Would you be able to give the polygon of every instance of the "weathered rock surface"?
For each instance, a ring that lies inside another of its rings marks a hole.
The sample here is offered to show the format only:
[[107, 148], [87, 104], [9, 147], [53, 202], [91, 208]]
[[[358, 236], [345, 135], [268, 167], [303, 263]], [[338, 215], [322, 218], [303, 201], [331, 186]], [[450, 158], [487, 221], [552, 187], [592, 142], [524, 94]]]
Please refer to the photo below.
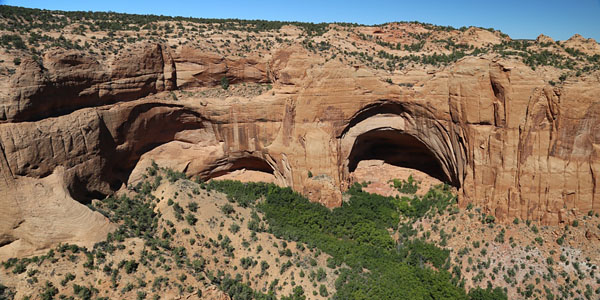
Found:
[[550, 37], [543, 34], [541, 34], [536, 38], [536, 42], [539, 44], [551, 44], [556, 42]]
[[247, 58], [233, 59], [226, 58], [221, 55], [212, 53], [207, 53], [184, 45], [174, 56], [177, 72], [177, 86], [182, 88], [187, 87], [213, 86], [221, 84], [221, 81], [225, 76], [230, 84], [246, 82], [265, 83], [269, 81], [267, 74], [267, 66], [264, 62], [260, 62], [256, 59]]
[[596, 55], [596, 54], [600, 55], [600, 44], [595, 40], [591, 38], [585, 38], [579, 34], [575, 34], [567, 40], [561, 43], [565, 48], [571, 48], [576, 49], [586, 54], [591, 55]]
[[76, 201], [70, 196], [66, 186], [63, 167], [57, 167], [53, 174], [40, 179], [28, 177], [21, 177], [9, 183], [11, 186], [2, 186], [3, 195], [2, 206], [0, 213], [0, 261], [11, 257], [38, 254], [59, 243], [73, 243], [91, 248], [98, 241], [106, 238], [107, 233], [117, 228], [108, 219], [99, 213], [92, 211], [82, 204]]
[[[600, 129], [600, 86], [597, 79], [567, 81], [560, 87], [552, 87], [521, 62], [468, 57], [434, 74], [425, 72], [397, 73], [389, 79], [394, 83], [409, 79], [415, 84], [398, 86], [373, 70], [345, 65], [335, 60], [327, 61], [297, 45], [279, 49], [267, 61], [229, 60], [188, 50], [174, 57], [180, 86], [216, 85], [222, 76], [245, 82], [272, 82], [273, 90], [253, 98], [200, 99], [196, 96], [179, 97], [177, 102], [165, 94], [102, 106], [104, 99], [127, 100], [174, 87], [175, 73], [166, 53], [160, 46], [151, 46], [142, 57], [132, 54], [129, 59], [145, 62], [138, 68], [120, 67], [115, 61], [110, 77], [97, 62], [76, 54], [67, 62], [65, 56], [43, 70], [30, 60], [13, 78], [21, 101], [5, 101], [4, 118], [14, 122], [0, 125], [2, 191], [1, 206], [10, 208], [0, 212], [0, 246], [24, 237], [14, 227], [19, 218], [8, 218], [22, 202], [47, 201], [32, 195], [13, 196], [25, 180], [46, 180], [50, 176], [62, 177], [68, 196], [81, 201], [102, 197], [126, 183], [135, 184], [151, 161], [207, 179], [240, 169], [272, 173], [277, 183], [289, 186], [328, 206], [340, 206], [343, 192], [352, 180], [353, 166], [361, 160], [377, 159], [396, 163], [423, 162], [411, 167], [437, 176], [458, 188], [460, 205], [475, 204], [502, 220], [511, 220], [515, 217], [539, 220], [547, 224], [568, 221], [573, 215], [600, 210], [598, 186]], [[15, 122], [23, 119], [35, 120], [62, 109], [76, 110], [71, 113], [32, 122]], [[48, 81], [47, 76], [69, 69], [71, 75]], [[38, 104], [44, 97], [65, 90], [48, 104]], [[26, 221], [40, 213], [33, 209], [18, 216]], [[105, 99], [99, 96], [105, 85], [116, 87]], [[73, 71], [70, 61], [86, 72]], [[56, 167], [65, 168], [56, 176]]]
[[101, 64], [93, 58], [75, 50], [56, 49], [46, 52], [41, 62], [26, 57], [15, 75], [11, 77], [9, 97], [0, 101], [0, 120], [16, 121], [37, 120], [47, 117], [64, 114], [80, 108], [105, 104], [117, 101], [126, 101], [140, 98], [149, 94], [176, 88], [175, 75], [175, 65], [168, 50], [159, 44], [145, 44], [136, 46], [132, 52], [124, 51], [108, 66]]

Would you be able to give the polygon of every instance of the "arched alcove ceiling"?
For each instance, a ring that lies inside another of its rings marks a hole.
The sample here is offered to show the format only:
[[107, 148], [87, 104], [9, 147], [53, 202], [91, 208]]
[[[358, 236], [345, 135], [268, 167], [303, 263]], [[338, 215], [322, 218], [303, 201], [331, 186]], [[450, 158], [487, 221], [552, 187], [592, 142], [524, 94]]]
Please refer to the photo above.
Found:
[[341, 133], [340, 133], [338, 137], [341, 137], [347, 134], [349, 130], [358, 124], [367, 119], [374, 116], [384, 114], [399, 115], [406, 111], [402, 103], [384, 101], [380, 101], [375, 103], [370, 104], [364, 107], [355, 114], [350, 120], [347, 126], [345, 126]]
[[420, 170], [430, 175], [459, 188], [462, 182], [464, 166], [464, 151], [451, 140], [450, 131], [427, 111], [423, 111], [419, 106], [409, 107], [402, 103], [386, 100], [382, 100], [364, 107], [355, 114], [344, 128], [338, 134], [341, 144], [340, 156], [344, 162], [342, 169], [342, 178], [348, 179], [350, 174], [356, 167], [359, 161], [369, 159], [379, 159], [393, 165]]
[[432, 152], [419, 140], [415, 137], [398, 130], [388, 129], [375, 130], [364, 133], [357, 138], [348, 159], [348, 166], [349, 172], [353, 172], [361, 160], [382, 160], [386, 163], [396, 166], [418, 170], [426, 173], [444, 182], [452, 182], [443, 170], [438, 160]]
[[221, 166], [216, 168], [209, 173], [204, 180], [215, 178], [229, 173], [234, 171], [243, 169], [263, 172], [275, 175], [274, 174], [274, 170], [272, 166], [266, 161], [264, 159], [252, 156], [247, 156], [234, 159], [225, 164]]

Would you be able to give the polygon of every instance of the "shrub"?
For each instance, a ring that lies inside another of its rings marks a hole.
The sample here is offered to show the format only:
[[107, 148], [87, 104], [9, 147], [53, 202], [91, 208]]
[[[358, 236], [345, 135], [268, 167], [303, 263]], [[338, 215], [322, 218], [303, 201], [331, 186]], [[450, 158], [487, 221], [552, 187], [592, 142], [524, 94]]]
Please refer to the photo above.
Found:
[[534, 234], [538, 234], [539, 232], [539, 228], [538, 230], [537, 226], [533, 225], [532, 227], [531, 225], [531, 229]]
[[468, 299], [471, 300], [507, 300], [508, 298], [506, 294], [502, 289], [498, 287], [493, 289], [490, 288], [486, 289], [482, 289], [479, 287], [470, 290], [468, 294]]
[[254, 231], [259, 231], [260, 229], [259, 221], [255, 220], [250, 220], [247, 225], [249, 230]]
[[74, 293], [76, 295], [81, 299], [84, 300], [88, 300], [92, 299], [93, 294], [99, 293], [98, 292], [98, 290], [91, 286], [90, 287], [80, 286], [76, 284], [73, 285]]
[[46, 280], [45, 286], [42, 293], [40, 294], [40, 298], [43, 300], [50, 300], [54, 299], [54, 296], [58, 294], [58, 289], [54, 287], [54, 286], [51, 282], [47, 281]]
[[235, 211], [232, 205], [230, 204], [224, 204], [221, 208], [221, 210], [224, 214], [228, 215], [234, 212]]
[[234, 223], [232, 224], [231, 224], [229, 228], [230, 232], [234, 233], [234, 234], [238, 232], [239, 232], [240, 228], [240, 226], [238, 224]]
[[246, 257], [241, 259], [240, 258], [240, 263], [241, 267], [245, 270], [252, 266], [253, 266], [257, 263], [250, 257]]
[[283, 251], [283, 254], [288, 257], [291, 257], [292, 255], [292, 253], [290, 249], [285, 249], [287, 250]]
[[319, 295], [321, 295], [323, 297], [327, 297], [329, 295], [327, 290], [325, 286], [326, 285], [321, 284], [319, 288]]
[[565, 73], [566, 74], [561, 74], [559, 77], [559, 79], [561, 83], [565, 81], [566, 80], [568, 75]]
[[178, 180], [183, 179], [187, 179], [187, 177], [184, 172], [175, 171], [171, 169], [166, 169], [166, 174], [168, 181], [172, 183], [177, 181]]
[[20, 261], [20, 262], [16, 264], [12, 272], [14, 274], [20, 274], [25, 272], [26, 270], [27, 264], [22, 261]]
[[193, 226], [197, 223], [198, 219], [191, 213], [188, 213], [186, 216], [186, 221], [187, 221], [189, 225]]
[[147, 299], [146, 298], [146, 293], [142, 291], [138, 291], [136, 295], [136, 299], [139, 300]]
[[416, 182], [413, 178], [410, 174], [407, 180], [403, 180], [393, 179], [389, 181], [392, 182], [392, 186], [396, 189], [401, 193], [408, 194], [414, 194], [417, 192], [418, 188], [418, 182]]
[[196, 212], [198, 208], [198, 204], [195, 202], [190, 202], [188, 205], [188, 209], [192, 212]]
[[136, 272], [138, 267], [139, 263], [134, 260], [126, 260], [128, 261], [123, 261], [119, 264], [121, 265], [121, 263], [124, 267], [127, 274], [131, 274]]
[[64, 276], [66, 277], [59, 283], [63, 286], [67, 286], [65, 285], [70, 281], [74, 280], [75, 279], [75, 275], [72, 274], [72, 273], [68, 273]]
[[205, 266], [205, 262], [204, 258], [200, 257], [199, 259], [196, 259], [191, 262], [192, 270], [193, 268], [194, 272], [198, 274], [199, 273], [203, 271]]
[[564, 242], [565, 235], [563, 235], [556, 240], [556, 241], [558, 245], [562, 245]]
[[282, 264], [280, 270], [280, 274], [282, 274], [288, 269], [292, 266], [292, 265], [291, 261], [287, 261], [286, 263]]
[[316, 277], [317, 281], [323, 281], [326, 277], [327, 275], [323, 268], [319, 268], [317, 272], [317, 276]]
[[221, 81], [221, 87], [225, 90], [227, 90], [229, 86], [230, 82], [229, 84], [229, 80], [226, 76], [222, 77], [220, 83]]
[[270, 267], [268, 263], [267, 262], [263, 260], [262, 262], [261, 260], [261, 273], [265, 273], [266, 270]]

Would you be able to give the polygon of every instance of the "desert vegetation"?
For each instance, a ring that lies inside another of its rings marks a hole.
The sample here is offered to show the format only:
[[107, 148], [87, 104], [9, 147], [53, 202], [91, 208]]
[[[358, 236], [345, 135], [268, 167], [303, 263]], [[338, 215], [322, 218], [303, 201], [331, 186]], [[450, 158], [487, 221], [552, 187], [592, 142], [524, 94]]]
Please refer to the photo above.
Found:
[[[504, 292], [499, 289], [474, 289], [469, 295], [459, 286], [460, 278], [452, 276], [450, 272], [449, 251], [415, 238], [413, 231], [409, 230], [412, 223], [429, 214], [437, 215], [444, 212], [455, 204], [456, 199], [447, 186], [439, 186], [431, 190], [424, 197], [402, 198], [392, 198], [363, 192], [359, 184], [354, 185], [348, 192], [350, 200], [341, 207], [331, 210], [310, 201], [288, 188], [282, 188], [269, 184], [226, 181], [212, 181], [207, 184], [207, 189], [214, 189], [226, 193], [230, 199], [244, 206], [256, 205], [257, 209], [264, 214], [268, 226], [266, 230], [283, 239], [305, 243], [309, 247], [315, 247], [332, 256], [328, 263], [329, 268], [339, 268], [340, 276], [335, 282], [336, 292], [332, 299], [408, 299], [449, 297], [459, 299], [486, 299], [481, 297], [505, 298]], [[402, 238], [395, 241], [390, 234], [389, 229], [394, 231]], [[415, 185], [411, 182], [405, 185]]]
[[[210, 190], [209, 186], [190, 181], [182, 173], [153, 166], [148, 169], [147, 179], [124, 193], [95, 202], [89, 206], [120, 226], [104, 240], [91, 249], [67, 244], [60, 245], [43, 255], [20, 259], [11, 259], [2, 263], [2, 270], [13, 279], [13, 287], [2, 286], [2, 299], [23, 298], [60, 299], [72, 297], [83, 299], [103, 299], [122, 298], [155, 299], [185, 296], [214, 296], [219, 290], [235, 299], [305, 299], [305, 295], [334, 293], [333, 281], [339, 274], [325, 265], [329, 256], [314, 247], [277, 238], [267, 232], [260, 213], [250, 206], [228, 200], [226, 196]], [[26, 285], [26, 291], [14, 294]]]
[[[222, 180], [204, 181], [153, 163], [139, 180], [110, 195], [85, 202], [88, 208], [117, 227], [104, 240], [89, 248], [65, 243], [35, 256], [5, 260], [0, 267], [0, 299], [151, 299], [228, 297], [235, 299], [522, 299], [596, 299], [600, 296], [597, 241], [600, 234], [600, 219], [594, 211], [586, 212], [560, 226], [548, 226], [518, 218], [501, 224], [486, 208], [464, 203], [459, 209], [454, 188], [444, 183], [424, 191], [413, 177], [393, 179], [386, 183], [397, 193], [390, 197], [367, 192], [369, 183], [356, 182], [345, 191], [341, 207], [329, 209], [288, 188], [269, 183]], [[43, 57], [51, 48], [74, 49], [101, 61], [111, 61], [116, 55], [128, 55], [127, 44], [158, 42], [176, 55], [188, 46], [213, 55], [216, 59], [258, 57], [263, 62], [273, 63], [272, 51], [295, 45], [320, 66], [336, 60], [355, 73], [367, 68], [376, 74], [383, 85], [403, 95], [405, 89], [418, 91], [439, 70], [453, 67], [454, 63], [468, 56], [484, 57], [493, 62], [500, 59], [509, 67], [519, 63], [526, 72], [538, 73], [545, 88], [556, 91], [578, 77], [592, 76], [600, 69], [600, 56], [571, 47], [569, 41], [515, 40], [496, 30], [472, 27], [455, 28], [414, 22], [398, 22], [369, 26], [341, 23], [313, 23], [209, 19], [109, 13], [48, 11], [0, 5], [0, 75], [8, 81], [31, 57], [44, 75]], [[258, 82], [238, 82], [220, 73], [214, 80], [216, 84], [158, 93], [139, 101], [167, 99], [169, 106], [245, 103], [284, 98], [290, 86], [269, 79]], [[301, 173], [313, 183], [327, 178], [316, 168]], [[500, 100], [503, 96], [494, 84], [487, 90]], [[331, 105], [331, 118], [347, 118]], [[214, 119], [225, 116], [228, 108], [222, 106]], [[401, 75], [417, 70], [415, 79]], [[476, 126], [492, 126], [484, 121]]]
[[[600, 69], [600, 54], [587, 54], [563, 42], [552, 42], [529, 40], [513, 40], [501, 32], [491, 28], [462, 27], [458, 28], [415, 22], [398, 22], [369, 26], [346, 23], [314, 23], [226, 19], [208, 19], [198, 18], [124, 14], [109, 12], [75, 12], [53, 11], [6, 6], [0, 6], [0, 46], [17, 57], [20, 52], [39, 58], [47, 49], [56, 47], [86, 51], [93, 55], [105, 58], [115, 55], [124, 49], [124, 45], [145, 41], [164, 43], [175, 49], [188, 46], [228, 56], [265, 56], [273, 49], [298, 43], [312, 52], [329, 60], [337, 60], [350, 65], [360, 64], [391, 73], [398, 71], [424, 67], [438, 69], [449, 65], [466, 56], [498, 57], [519, 60], [535, 70], [544, 67], [551, 67], [556, 74], [549, 82], [560, 85], [570, 76], [578, 77]], [[473, 32], [488, 33], [488, 40], [482, 42], [468, 41]], [[6, 72], [14, 73], [13, 59], [5, 61]], [[403, 37], [393, 39], [387, 38], [384, 32]], [[223, 81], [222, 85], [225, 90], [228, 84]]]
[[244, 183], [233, 181], [194, 182], [181, 173], [160, 168], [155, 164], [148, 169], [145, 180], [124, 193], [91, 203], [90, 207], [120, 226], [93, 249], [63, 244], [43, 255], [3, 262], [2, 271], [14, 279], [13, 284], [30, 286], [26, 293], [15, 287], [2, 286], [3, 297], [10, 299], [18, 289], [18, 297], [101, 299], [120, 297], [157, 299], [163, 295], [201, 295], [216, 287], [234, 299], [360, 299], [437, 298], [443, 295], [458, 299], [506, 299], [503, 290], [492, 288], [465, 290], [460, 277], [452, 274], [449, 251], [417, 237], [411, 225], [425, 216], [438, 215], [455, 207], [455, 197], [447, 186], [438, 186], [422, 197], [404, 198], [385, 197], [363, 192], [358, 183], [348, 191], [351, 199], [341, 207], [331, 210], [308, 200], [290, 189], [264, 183]]

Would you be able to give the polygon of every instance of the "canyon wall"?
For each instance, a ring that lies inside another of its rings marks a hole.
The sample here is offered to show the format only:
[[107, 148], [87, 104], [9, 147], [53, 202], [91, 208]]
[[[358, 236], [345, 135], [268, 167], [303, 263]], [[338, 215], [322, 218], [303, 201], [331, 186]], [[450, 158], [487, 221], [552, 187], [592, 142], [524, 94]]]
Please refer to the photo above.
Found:
[[[419, 169], [419, 159], [432, 172], [457, 188], [461, 207], [472, 203], [501, 220], [530, 219], [552, 224], [568, 221], [574, 215], [600, 210], [596, 187], [599, 169], [598, 144], [600, 140], [599, 78], [587, 77], [555, 87], [549, 85], [526, 66], [514, 61], [467, 57], [437, 72], [386, 73], [358, 66], [350, 66], [312, 54], [299, 45], [277, 49], [268, 59], [229, 59], [188, 49], [174, 53], [159, 44], [138, 46], [121, 55], [108, 67], [78, 52], [58, 50], [45, 55], [42, 61], [26, 60], [11, 78], [11, 95], [1, 101], [0, 148], [1, 197], [0, 224], [0, 256], [7, 253], [32, 253], [54, 242], [96, 241], [90, 230], [101, 236], [112, 229], [106, 218], [80, 205], [142, 180], [141, 175], [152, 161], [206, 179], [236, 169], [244, 168], [272, 172], [278, 184], [290, 186], [312, 199], [330, 207], [341, 205], [343, 192], [351, 181], [352, 164], [369, 155], [413, 157]], [[169, 91], [177, 87], [216, 86], [224, 76], [232, 83], [270, 83], [274, 88], [257, 96], [205, 97], [191, 93], [174, 97]], [[60, 228], [46, 225], [63, 222]]]

